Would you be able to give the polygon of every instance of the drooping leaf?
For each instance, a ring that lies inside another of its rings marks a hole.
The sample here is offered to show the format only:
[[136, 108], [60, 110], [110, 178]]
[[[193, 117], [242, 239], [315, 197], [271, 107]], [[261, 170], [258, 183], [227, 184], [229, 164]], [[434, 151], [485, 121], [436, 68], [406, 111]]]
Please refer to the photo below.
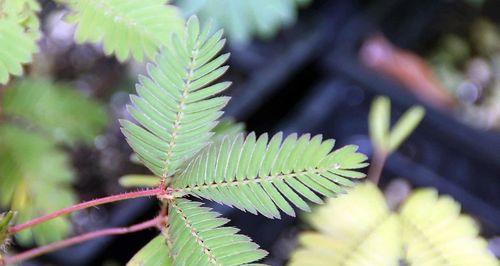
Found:
[[212, 35], [208, 34], [210, 28], [200, 29], [197, 17], [192, 17], [187, 23], [184, 36], [173, 35], [172, 43], [159, 54], [154, 65], [148, 66], [148, 77], [139, 76], [140, 83], [136, 86], [138, 95], [131, 95], [132, 106], [127, 108], [138, 124], [125, 120], [121, 120], [122, 130], [128, 142], [140, 159], [154, 174], [164, 177], [172, 175], [181, 164], [205, 146], [210, 140], [213, 128], [217, 125], [216, 120], [222, 115], [221, 108], [226, 105], [229, 97], [213, 97], [230, 86], [229, 81], [210, 85], [227, 70], [227, 66], [222, 66], [228, 58], [228, 54], [216, 56], [223, 46], [225, 41], [220, 31]]
[[88, 99], [78, 92], [66, 85], [55, 83], [41, 79], [26, 79], [15, 84], [10, 88], [6, 90], [2, 101], [4, 114], [12, 119], [17, 120], [28, 127], [41, 132], [47, 136], [52, 137], [55, 141], [69, 144], [73, 144], [80, 141], [88, 143], [92, 142], [100, 131], [101, 131], [106, 123], [107, 117], [103, 106], [95, 101]]
[[[9, 125], [5, 124], [0, 126], [0, 205], [19, 212], [17, 221], [21, 223], [28, 220], [73, 204], [75, 200], [70, 184], [73, 175], [66, 154], [58, 149], [53, 142], [43, 137]], [[33, 239], [39, 244], [44, 244], [58, 240], [64, 237], [68, 232], [70, 225], [66, 217], [61, 217], [36, 226], [30, 230], [24, 231], [16, 235], [19, 242], [29, 244]]]
[[170, 256], [168, 247], [167, 247], [165, 238], [163, 235], [159, 235], [152, 240], [139, 251], [135, 254], [133, 258], [127, 263], [127, 266], [170, 266], [174, 264]]
[[152, 59], [161, 46], [166, 45], [170, 39], [172, 33], [182, 30], [183, 20], [177, 8], [171, 5], [167, 5], [167, 0], [130, 0], [126, 1], [118, 0], [88, 0], [84, 1], [76, 0], [65, 0], [72, 12], [68, 17], [68, 21], [77, 25], [75, 38], [78, 43], [91, 42], [102, 42], [104, 51], [107, 55], [115, 54], [119, 61], [124, 61], [133, 56], [138, 61], [142, 61], [146, 58]]
[[321, 135], [316, 136], [311, 139], [309, 133], [297, 138], [297, 134], [292, 134], [282, 141], [282, 134], [278, 133], [269, 140], [267, 134], [263, 134], [257, 140], [254, 133], [250, 133], [245, 139], [242, 134], [227, 137], [222, 141], [213, 143], [202, 151], [189, 162], [181, 173], [174, 178], [173, 187], [179, 195], [187, 194], [212, 200], [254, 213], [258, 212], [270, 218], [280, 217], [279, 210], [294, 216], [294, 211], [288, 200], [294, 205], [304, 210], [309, 210], [309, 206], [302, 197], [319, 204], [323, 201], [317, 194], [332, 196], [344, 192], [344, 187], [355, 185], [351, 179], [361, 178], [365, 175], [355, 170], [366, 166], [366, 156], [356, 152], [357, 146], [347, 146], [331, 153], [335, 141], [331, 140], [322, 141]]
[[187, 17], [193, 14], [198, 14], [202, 20], [213, 20], [217, 26], [225, 29], [232, 41], [239, 43], [245, 43], [249, 41], [254, 34], [266, 38], [273, 36], [282, 26], [286, 26], [291, 24], [296, 20], [298, 7], [307, 4], [311, 0], [254, 0], [250, 1], [246, 0], [179, 0], [176, 2]]
[[439, 197], [435, 189], [423, 189], [415, 192], [409, 197], [402, 207], [400, 213], [402, 224], [405, 255], [405, 260], [411, 265], [472, 265], [497, 266], [499, 263], [487, 248], [487, 242], [478, 236], [479, 229], [471, 217], [460, 214], [460, 205], [450, 197], [446, 196]]
[[390, 213], [383, 196], [376, 186], [368, 182], [357, 186], [345, 195], [329, 200], [326, 204], [317, 208], [307, 219], [315, 231], [302, 233], [300, 237], [300, 247], [292, 254], [289, 265], [334, 266], [339, 265], [392, 265], [397, 266], [399, 262], [401, 243], [399, 220], [396, 215]]
[[172, 249], [172, 254], [175, 265], [196, 265], [200, 266], [207, 265], [222, 265], [226, 266], [237, 265], [246, 265], [264, 258], [268, 253], [262, 250], [246, 236], [237, 233], [238, 229], [231, 227], [224, 227], [228, 220], [220, 217], [219, 214], [206, 207], [201, 207], [201, 203], [191, 201], [184, 199], [177, 199], [171, 202], [169, 209], [169, 227], [168, 231], [173, 244]]

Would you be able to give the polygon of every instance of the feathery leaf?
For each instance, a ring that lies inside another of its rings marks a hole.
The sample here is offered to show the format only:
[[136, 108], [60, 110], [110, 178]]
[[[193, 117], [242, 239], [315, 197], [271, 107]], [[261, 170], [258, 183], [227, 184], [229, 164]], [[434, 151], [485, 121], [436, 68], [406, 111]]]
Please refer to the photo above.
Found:
[[188, 194], [212, 200], [254, 213], [258, 212], [270, 218], [280, 217], [279, 209], [293, 217], [294, 211], [289, 202], [304, 210], [309, 210], [309, 206], [300, 196], [316, 203], [323, 203], [316, 193], [329, 196], [344, 192], [344, 187], [354, 185], [350, 178], [361, 178], [365, 175], [353, 170], [367, 166], [364, 155], [356, 152], [356, 146], [347, 146], [331, 153], [334, 144], [333, 140], [322, 141], [322, 137], [318, 135], [310, 139], [310, 135], [306, 134], [297, 139], [297, 134], [292, 134], [282, 141], [282, 134], [278, 133], [269, 140], [267, 134], [263, 134], [257, 139], [254, 133], [250, 133], [245, 139], [242, 134], [225, 137], [222, 141], [211, 144], [196, 156], [186, 165], [184, 170], [174, 179], [173, 186], [177, 194]]
[[184, 199], [177, 199], [169, 203], [169, 227], [168, 232], [173, 244], [171, 253], [174, 259], [174, 265], [222, 265], [226, 266], [247, 264], [264, 258], [268, 253], [262, 250], [246, 236], [237, 233], [238, 229], [231, 227], [224, 227], [228, 220], [220, 217], [219, 213], [214, 212], [209, 208], [205, 207], [201, 207], [201, 203], [191, 201]]
[[347, 194], [334, 199], [330, 199], [325, 205], [321, 206], [310, 215], [307, 220], [317, 232], [308, 232], [301, 234], [300, 239], [301, 246], [291, 257], [290, 265], [332, 266], [339, 265], [392, 265], [397, 266], [400, 253], [401, 242], [399, 221], [396, 215], [390, 213], [383, 196], [376, 186], [371, 183], [366, 183], [357, 186]]
[[171, 5], [167, 5], [165, 0], [131, 0], [127, 1], [117, 0], [88, 0], [84, 1], [76, 0], [65, 0], [72, 12], [68, 17], [68, 22], [77, 24], [75, 38], [78, 43], [91, 42], [103, 42], [104, 52], [108, 55], [114, 53], [119, 61], [124, 61], [132, 56], [138, 61], [142, 61], [145, 57], [152, 59], [160, 47], [167, 44], [172, 33], [182, 30], [183, 20], [177, 8]]
[[405, 265], [498, 265], [498, 261], [487, 249], [487, 242], [478, 236], [478, 229], [471, 218], [460, 214], [460, 205], [447, 196], [439, 197], [434, 189], [423, 189], [415, 191], [404, 203], [398, 214], [391, 212], [386, 205], [384, 197], [378, 188], [373, 183], [366, 183], [356, 187], [346, 195], [329, 201], [326, 205], [319, 208], [307, 219], [317, 232], [310, 232], [302, 233], [300, 237], [301, 246], [292, 256], [290, 265], [400, 265], [401, 261]]
[[129, 112], [139, 125], [126, 120], [121, 120], [122, 130], [128, 142], [141, 160], [154, 174], [164, 177], [171, 175], [184, 161], [192, 156], [206, 145], [213, 134], [212, 130], [217, 124], [216, 120], [222, 115], [221, 108], [226, 105], [229, 97], [212, 97], [229, 87], [230, 83], [225, 82], [209, 85], [227, 70], [227, 66], [222, 66], [228, 58], [228, 53], [217, 57], [217, 53], [221, 50], [225, 42], [221, 31], [209, 36], [209, 27], [201, 30], [197, 18], [193, 17], [187, 22], [185, 34], [181, 36], [175, 35], [172, 39], [172, 44], [162, 51], [157, 58], [156, 65], [148, 67], [149, 77], [139, 76], [140, 83], [137, 87], [138, 96], [132, 94], [131, 99], [133, 106], [128, 106]]
[[477, 226], [470, 216], [460, 215], [460, 205], [450, 197], [446, 196], [439, 197], [436, 190], [432, 189], [422, 189], [414, 192], [406, 201], [402, 207], [400, 213], [403, 231], [403, 239], [405, 247], [405, 258], [410, 265], [471, 265], [498, 266], [499, 262], [495, 258], [487, 249], [487, 242], [478, 236], [479, 230]]

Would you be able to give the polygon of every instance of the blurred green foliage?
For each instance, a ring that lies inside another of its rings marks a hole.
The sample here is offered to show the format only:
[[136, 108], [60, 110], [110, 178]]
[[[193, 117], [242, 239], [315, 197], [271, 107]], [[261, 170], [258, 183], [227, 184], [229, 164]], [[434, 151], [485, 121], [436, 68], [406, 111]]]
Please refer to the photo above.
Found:
[[2, 104], [4, 109], [3, 113], [11, 119], [15, 120], [48, 136], [58, 143], [73, 144], [77, 142], [91, 143], [95, 137], [106, 123], [106, 112], [102, 105], [85, 97], [69, 85], [53, 83], [50, 81], [42, 79], [25, 79], [15, 84], [5, 92]]
[[40, 6], [36, 0], [0, 0], [0, 84], [7, 84], [10, 75], [22, 75], [23, 71], [22, 64], [31, 62], [33, 54], [38, 51], [36, 42], [41, 35], [39, 24], [40, 23], [36, 13], [40, 10]]
[[[73, 204], [76, 200], [71, 185], [74, 175], [68, 154], [62, 149], [61, 145], [74, 145], [80, 142], [90, 144], [106, 123], [106, 113], [101, 105], [88, 99], [67, 85], [52, 83], [46, 80], [36, 79], [26, 79], [15, 84], [4, 92], [2, 103], [3, 109], [1, 114], [3, 121], [0, 125], [0, 205], [19, 212], [17, 222], [22, 222]], [[68, 218], [58, 218], [42, 224], [16, 235], [21, 243], [28, 244], [33, 240], [39, 244], [44, 244], [61, 239], [68, 233], [70, 226]]]
[[244, 44], [250, 41], [253, 36], [257, 35], [263, 38], [269, 38], [275, 35], [280, 28], [294, 23], [297, 18], [297, 9], [302, 6], [309, 4], [312, 0], [254, 0], [250, 1], [246, 0], [179, 0], [175, 2], [181, 9], [186, 16], [197, 14], [203, 20], [213, 20], [215, 24], [215, 28], [224, 28], [231, 41]]
[[171, 5], [166, 5], [166, 0], [131, 0], [127, 1], [117, 0], [83, 1], [75, 0], [59, 0], [68, 6], [71, 12], [67, 18], [68, 22], [72, 23], [77, 25], [75, 36], [76, 43], [93, 42], [102, 42], [104, 51], [107, 55], [114, 54], [118, 60], [123, 62], [131, 57], [138, 61], [142, 61], [145, 59], [153, 59], [160, 47], [168, 43], [170, 35], [174, 32], [179, 32], [182, 30], [184, 21], [179, 10], [175, 7]]

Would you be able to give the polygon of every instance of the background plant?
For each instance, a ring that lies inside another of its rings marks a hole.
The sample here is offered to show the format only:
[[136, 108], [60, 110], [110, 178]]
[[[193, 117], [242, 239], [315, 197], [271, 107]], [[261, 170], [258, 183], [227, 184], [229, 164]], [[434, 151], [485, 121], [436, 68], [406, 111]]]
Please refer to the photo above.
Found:
[[385, 158], [401, 144], [417, 126], [423, 116], [423, 110], [416, 106], [407, 111], [396, 124], [393, 130], [389, 133], [390, 115], [390, 103], [388, 99], [380, 97], [374, 100], [370, 114], [370, 132], [376, 151], [372, 163], [369, 177], [370, 181], [353, 188], [348, 195], [328, 200], [327, 204], [318, 208], [305, 218], [314, 231], [300, 233], [299, 239], [300, 246], [291, 256], [289, 265], [399, 265], [403, 263], [407, 265], [498, 265], [498, 261], [487, 248], [487, 241], [478, 236], [480, 228], [470, 216], [460, 214], [460, 205], [449, 196], [438, 196], [437, 190], [428, 188], [415, 190], [408, 198], [394, 206], [396, 210], [391, 210], [383, 194], [377, 186]]
[[[75, 196], [71, 184], [75, 175], [69, 157], [63, 146], [70, 147], [80, 143], [90, 143], [103, 128], [106, 122], [106, 114], [101, 104], [85, 98], [72, 88], [64, 84], [55, 84], [43, 79], [28, 79], [17, 82], [3, 93], [0, 132], [0, 206], [18, 210], [17, 222], [23, 222], [38, 216], [42, 213], [48, 213], [75, 203]], [[29, 244], [34, 240], [39, 244], [46, 244], [63, 238], [68, 232], [71, 226], [67, 218], [59, 218], [36, 227], [17, 236], [17, 240], [24, 244]]]
[[225, 28], [232, 42], [242, 44], [248, 43], [252, 36], [257, 35], [263, 38], [271, 38], [283, 26], [289, 25], [295, 21], [297, 17], [297, 9], [309, 4], [312, 0], [258, 0], [254, 1], [236, 0], [178, 0], [176, 3], [186, 15], [198, 14], [202, 20], [214, 20], [217, 27]]

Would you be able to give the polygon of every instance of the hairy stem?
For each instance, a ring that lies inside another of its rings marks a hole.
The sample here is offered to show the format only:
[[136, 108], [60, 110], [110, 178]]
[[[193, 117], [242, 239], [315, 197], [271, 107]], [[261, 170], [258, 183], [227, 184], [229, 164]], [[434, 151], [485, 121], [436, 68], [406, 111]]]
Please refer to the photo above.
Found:
[[380, 179], [385, 162], [388, 156], [388, 152], [380, 151], [376, 150], [371, 161], [369, 170], [368, 171], [368, 179], [371, 180], [374, 184], [378, 184]]
[[90, 240], [96, 238], [105, 236], [126, 234], [135, 232], [154, 227], [159, 227], [160, 222], [162, 217], [158, 216], [153, 219], [134, 225], [128, 227], [124, 227], [110, 228], [96, 231], [84, 234], [53, 243], [43, 246], [32, 249], [26, 251], [10, 257], [6, 257], [2, 262], [0, 259], [0, 265], [8, 265], [17, 263], [51, 252], [61, 249]]
[[95, 206], [113, 202], [136, 198], [152, 196], [164, 194], [165, 190], [159, 186], [158, 188], [144, 190], [131, 192], [100, 198], [85, 202], [61, 209], [52, 213], [45, 215], [15, 226], [9, 227], [9, 233], [14, 234], [26, 229], [47, 221], [58, 217], [67, 214], [80, 210]]

